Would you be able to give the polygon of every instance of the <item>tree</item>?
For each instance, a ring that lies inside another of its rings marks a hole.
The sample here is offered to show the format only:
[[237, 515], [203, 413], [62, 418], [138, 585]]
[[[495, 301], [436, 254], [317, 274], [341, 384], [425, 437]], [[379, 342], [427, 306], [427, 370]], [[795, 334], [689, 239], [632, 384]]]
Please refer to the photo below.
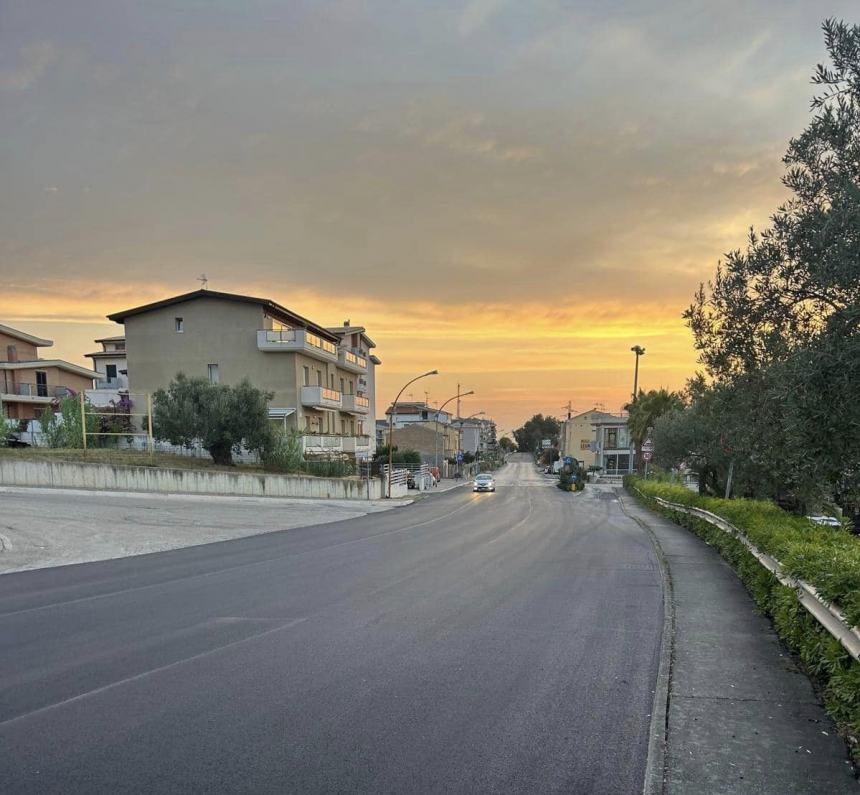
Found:
[[153, 430], [156, 437], [178, 445], [191, 446], [198, 441], [209, 453], [215, 463], [233, 465], [232, 455], [243, 447], [262, 454], [272, 445], [273, 431], [268, 415], [268, 402], [273, 396], [254, 387], [246, 379], [235, 386], [212, 384], [202, 378], [189, 378], [180, 372], [166, 390], [162, 389], [154, 393]]
[[512, 440], [508, 436], [504, 436], [499, 439], [498, 446], [505, 452], [511, 452], [515, 450], [516, 446]]
[[746, 492], [775, 498], [800, 510], [833, 496], [853, 515], [860, 533], [860, 490], [857, 471], [860, 446], [860, 405], [855, 396], [860, 354], [860, 72], [860, 27], [829, 19], [822, 25], [831, 64], [818, 66], [812, 80], [821, 90], [812, 102], [813, 118], [801, 135], [791, 140], [784, 159], [787, 168], [783, 181], [793, 196], [772, 215], [770, 227], [759, 234], [751, 229], [745, 250], [732, 251], [718, 267], [714, 281], [700, 288], [685, 315], [711, 383], [709, 399], [726, 448], [739, 468]]
[[513, 431], [518, 450], [534, 452], [540, 449], [542, 440], [549, 439], [552, 446], [557, 446], [561, 427], [560, 421], [554, 417], [550, 416], [545, 417], [541, 414], [536, 414], [521, 427]]
[[671, 392], [662, 388], [658, 390], [651, 390], [646, 393], [640, 390], [635, 400], [624, 406], [629, 413], [628, 422], [628, 428], [637, 450], [641, 450], [642, 445], [658, 418], [669, 411], [680, 409], [684, 405], [682, 396], [675, 392]]

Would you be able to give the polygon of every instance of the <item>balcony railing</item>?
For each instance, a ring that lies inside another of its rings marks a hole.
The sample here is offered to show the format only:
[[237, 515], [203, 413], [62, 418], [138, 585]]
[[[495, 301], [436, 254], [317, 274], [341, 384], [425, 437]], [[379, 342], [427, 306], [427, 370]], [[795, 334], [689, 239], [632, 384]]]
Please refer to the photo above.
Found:
[[342, 397], [342, 410], [366, 415], [369, 411], [370, 401], [366, 397], [353, 394], [344, 394]]
[[104, 379], [96, 381], [96, 389], [100, 390], [119, 389], [126, 389], [128, 386], [128, 379], [124, 376], [119, 376], [115, 378]]
[[338, 354], [339, 358], [339, 362], [345, 369], [359, 373], [363, 373], [367, 371], [368, 362], [366, 357], [355, 352], [343, 349], [339, 349]]
[[338, 360], [338, 350], [335, 344], [305, 329], [265, 329], [257, 331], [257, 348], [262, 351], [303, 352], [326, 361], [334, 362]]
[[364, 453], [369, 452], [370, 446], [370, 437], [366, 435], [362, 436], [352, 436], [343, 438], [343, 452], [360, 453]]
[[345, 438], [337, 435], [325, 434], [316, 434], [311, 433], [302, 435], [302, 443], [303, 451], [316, 452], [336, 452], [343, 451], [344, 447], [343, 443]]
[[73, 390], [64, 386], [33, 383], [20, 383], [12, 384], [8, 383], [4, 386], [0, 387], [0, 392], [5, 395], [10, 396], [17, 396], [27, 398], [38, 398], [51, 399], [65, 397], [74, 394]]
[[331, 408], [338, 409], [342, 408], [342, 397], [339, 391], [322, 386], [301, 386], [301, 397], [302, 405], [313, 407]]

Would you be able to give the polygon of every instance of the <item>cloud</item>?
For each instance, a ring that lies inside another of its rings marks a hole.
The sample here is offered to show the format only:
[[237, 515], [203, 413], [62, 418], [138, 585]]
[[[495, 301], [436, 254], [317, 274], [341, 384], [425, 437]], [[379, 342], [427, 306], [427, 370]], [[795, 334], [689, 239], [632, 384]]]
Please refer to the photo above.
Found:
[[21, 47], [19, 51], [19, 62], [14, 66], [4, 69], [0, 69], [0, 89], [11, 91], [25, 91], [32, 88], [41, 77], [59, 61], [59, 52], [57, 47], [53, 42], [43, 41]]
[[506, 4], [506, 0], [470, 0], [462, 10], [458, 25], [458, 32], [464, 38], [469, 37], [484, 27]]

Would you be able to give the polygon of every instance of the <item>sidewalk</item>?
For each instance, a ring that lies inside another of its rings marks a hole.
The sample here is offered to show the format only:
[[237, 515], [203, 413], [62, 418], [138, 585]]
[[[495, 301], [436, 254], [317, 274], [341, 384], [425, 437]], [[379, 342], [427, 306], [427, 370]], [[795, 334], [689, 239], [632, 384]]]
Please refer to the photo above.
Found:
[[627, 513], [654, 533], [665, 558], [672, 592], [674, 635], [668, 688], [663, 789], [659, 788], [659, 770], [652, 792], [685, 795], [716, 795], [720, 793], [754, 793], [758, 795], [798, 795], [860, 793], [845, 746], [807, 679], [781, 644], [768, 620], [757, 612], [754, 602], [737, 576], [717, 552], [687, 530], [651, 512], [619, 489], [618, 494]]

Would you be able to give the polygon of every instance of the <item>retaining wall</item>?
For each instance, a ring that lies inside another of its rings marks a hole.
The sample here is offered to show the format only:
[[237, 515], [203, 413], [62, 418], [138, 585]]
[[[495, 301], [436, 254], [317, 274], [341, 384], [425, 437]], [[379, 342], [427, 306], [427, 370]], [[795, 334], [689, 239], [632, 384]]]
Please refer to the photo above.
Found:
[[377, 478], [366, 480], [355, 478], [332, 478], [207, 470], [173, 469], [150, 467], [44, 461], [25, 461], [0, 458], [0, 485], [11, 486], [46, 487], [103, 490], [271, 497], [299, 497], [333, 499], [380, 499], [384, 497], [382, 480]]

